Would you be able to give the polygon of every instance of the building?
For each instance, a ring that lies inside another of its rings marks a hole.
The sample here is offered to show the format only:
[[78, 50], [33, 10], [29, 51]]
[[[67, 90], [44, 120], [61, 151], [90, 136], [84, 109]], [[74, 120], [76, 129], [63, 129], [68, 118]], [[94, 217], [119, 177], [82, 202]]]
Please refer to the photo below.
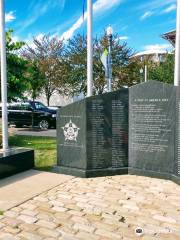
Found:
[[149, 50], [136, 53], [138, 54], [133, 55], [132, 59], [138, 59], [139, 61], [146, 62], [146, 61], [156, 63], [163, 62], [165, 59], [165, 57], [168, 52], [169, 51], [155, 49], [153, 50]]
[[176, 35], [176, 30], [172, 30], [172, 31], [165, 33], [162, 35], [162, 38], [169, 41], [173, 46], [174, 47], [175, 47]]

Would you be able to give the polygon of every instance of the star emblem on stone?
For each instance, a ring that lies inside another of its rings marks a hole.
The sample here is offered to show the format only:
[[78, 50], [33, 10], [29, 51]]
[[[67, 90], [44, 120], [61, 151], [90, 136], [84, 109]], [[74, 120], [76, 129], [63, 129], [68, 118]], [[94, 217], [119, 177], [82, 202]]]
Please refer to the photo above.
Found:
[[66, 123], [64, 127], [62, 127], [65, 139], [65, 141], [76, 141], [77, 143], [77, 139], [80, 128], [76, 126], [77, 125], [73, 123], [71, 119], [70, 120], [68, 123]]

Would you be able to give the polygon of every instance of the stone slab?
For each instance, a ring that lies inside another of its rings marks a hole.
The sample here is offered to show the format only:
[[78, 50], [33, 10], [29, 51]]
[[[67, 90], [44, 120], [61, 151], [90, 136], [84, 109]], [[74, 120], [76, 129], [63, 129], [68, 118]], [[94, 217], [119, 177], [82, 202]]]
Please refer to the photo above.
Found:
[[58, 164], [59, 168], [55, 167], [58, 172], [70, 174], [77, 176], [89, 177], [98, 176], [113, 175], [119, 173], [127, 173], [128, 161], [128, 89], [121, 89], [121, 90], [96, 96], [90, 97], [62, 108], [58, 111], [57, 130], [57, 148]]
[[77, 168], [73, 168], [60, 166], [55, 166], [54, 168], [54, 172], [64, 174], [66, 174], [78, 177], [85, 178], [95, 177], [110, 176], [117, 175], [128, 174], [128, 168], [111, 168], [99, 169], [85, 170]]
[[31, 170], [0, 180], [0, 211], [4, 211], [11, 208], [16, 206], [34, 197], [39, 194], [52, 188], [73, 178], [73, 177], [65, 175], [55, 174], [56, 173], [45, 172], [34, 170]]
[[30, 149], [20, 148], [12, 148], [6, 151], [1, 150], [0, 155], [0, 178], [4, 178], [18, 173], [21, 172], [31, 169], [34, 167], [34, 150]]
[[175, 124], [176, 120], [175, 116], [176, 106], [176, 90], [174, 86], [167, 84], [163, 84], [159, 82], [154, 81], [150, 81], [145, 84], [139, 84], [129, 89], [129, 96], [130, 94], [129, 103], [129, 167], [148, 171], [152, 172], [156, 172], [160, 174], [173, 174], [174, 170], [174, 163], [175, 141]]
[[134, 174], [154, 177], [159, 178], [170, 179], [178, 183], [180, 182], [180, 156], [179, 158], [180, 140], [179, 122], [180, 109], [179, 104], [180, 100], [180, 89], [172, 85], [154, 81], [151, 81], [134, 86], [129, 89], [129, 171], [130, 174]]

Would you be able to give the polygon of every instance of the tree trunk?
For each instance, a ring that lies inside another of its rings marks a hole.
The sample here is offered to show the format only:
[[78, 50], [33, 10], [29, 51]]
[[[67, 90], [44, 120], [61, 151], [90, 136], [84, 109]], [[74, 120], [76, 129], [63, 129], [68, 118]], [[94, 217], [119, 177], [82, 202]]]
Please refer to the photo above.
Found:
[[50, 100], [50, 96], [48, 94], [47, 99], [47, 104], [49, 108]]

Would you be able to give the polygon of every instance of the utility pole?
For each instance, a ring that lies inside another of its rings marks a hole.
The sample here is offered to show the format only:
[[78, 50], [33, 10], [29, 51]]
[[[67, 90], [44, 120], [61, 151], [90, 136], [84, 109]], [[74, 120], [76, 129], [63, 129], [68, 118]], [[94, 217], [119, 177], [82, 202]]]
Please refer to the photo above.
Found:
[[175, 86], [179, 86], [180, 84], [180, 0], [177, 0], [177, 13], [176, 13], [177, 15], [176, 20], [177, 18], [176, 23], [176, 35], [175, 52], [175, 63], [174, 80], [174, 84]]
[[92, 95], [93, 87], [93, 42], [93, 25], [92, 27], [93, 11], [92, 0], [87, 0], [87, 97], [93, 96]]
[[0, 41], [1, 59], [1, 89], [2, 107], [2, 137], [3, 151], [5, 151], [9, 148], [8, 145], [8, 126], [7, 107], [7, 75], [6, 56], [6, 52], [5, 25], [5, 21], [4, 4], [4, 0], [0, 0]]

